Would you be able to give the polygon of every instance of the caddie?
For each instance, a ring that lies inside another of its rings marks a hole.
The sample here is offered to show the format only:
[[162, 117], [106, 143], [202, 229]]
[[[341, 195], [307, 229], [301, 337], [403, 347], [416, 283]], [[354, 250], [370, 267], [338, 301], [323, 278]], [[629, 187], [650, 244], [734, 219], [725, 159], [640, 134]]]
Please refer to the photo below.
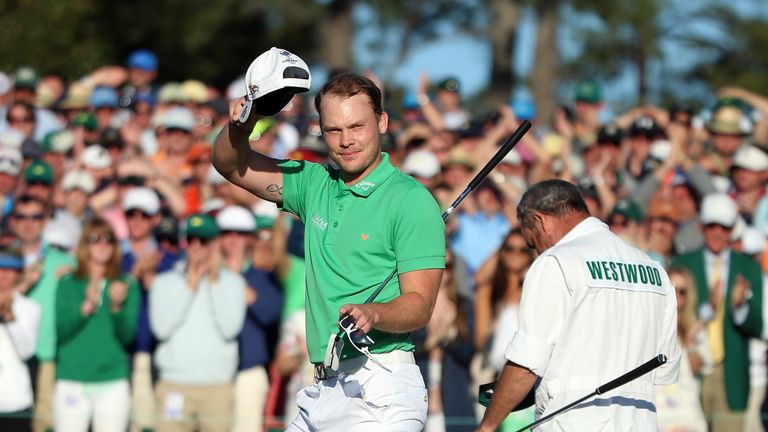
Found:
[[[213, 152], [213, 165], [230, 181], [300, 217], [305, 225], [307, 343], [310, 361], [315, 365], [315, 382], [298, 393], [299, 414], [288, 427], [289, 431], [343, 430], [366, 431], [422, 431], [427, 415], [427, 393], [419, 369], [415, 364], [409, 332], [424, 326], [430, 319], [445, 262], [445, 242], [444, 225], [436, 202], [422, 185], [393, 166], [387, 154], [381, 152], [381, 138], [388, 128], [388, 114], [383, 110], [381, 90], [368, 78], [351, 73], [335, 76], [316, 94], [315, 105], [333, 166], [328, 167], [305, 161], [279, 161], [250, 149], [248, 138], [258, 117], [277, 114], [295, 93], [309, 90], [311, 78], [306, 64], [292, 53], [274, 47], [254, 60], [246, 75], [246, 97], [230, 104], [231, 121], [218, 136]], [[342, 317], [350, 334], [356, 331], [368, 336], [353, 343], [349, 338], [335, 339]], [[365, 301], [394, 269], [397, 273], [371, 304]]]
[[498, 381], [494, 395], [478, 430], [493, 432], [513, 408], [518, 405], [536, 383], [536, 417], [540, 418], [594, 391], [600, 386], [624, 374], [660, 354], [666, 355], [669, 361], [656, 370], [610, 392], [587, 401], [539, 426], [536, 431], [657, 431], [653, 385], [668, 385], [676, 383], [681, 355], [677, 340], [676, 294], [664, 269], [645, 254], [614, 235], [603, 222], [591, 216], [577, 186], [561, 180], [547, 180], [532, 186], [523, 196], [518, 206], [517, 213], [526, 242], [540, 254], [526, 275], [521, 302], [519, 327], [506, 351], [507, 362]]

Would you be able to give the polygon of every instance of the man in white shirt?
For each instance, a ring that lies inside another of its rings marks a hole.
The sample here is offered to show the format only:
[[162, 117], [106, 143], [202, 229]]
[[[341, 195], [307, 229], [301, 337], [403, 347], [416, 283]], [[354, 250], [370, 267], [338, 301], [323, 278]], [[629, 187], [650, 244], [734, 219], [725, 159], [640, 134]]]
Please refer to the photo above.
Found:
[[35, 302], [18, 293], [15, 287], [20, 280], [24, 265], [23, 260], [20, 254], [8, 248], [0, 248], [0, 430], [31, 430], [31, 408], [33, 404], [33, 395], [30, 374], [25, 362], [35, 353], [40, 319], [40, 308]]
[[598, 387], [631, 370], [660, 354], [667, 356], [668, 362], [659, 368], [605, 395], [589, 400], [541, 425], [537, 430], [602, 431], [657, 431], [653, 385], [669, 385], [677, 381], [680, 358], [676, 332], [676, 298], [674, 289], [664, 269], [645, 254], [616, 237], [603, 222], [591, 216], [577, 186], [561, 180], [549, 180], [534, 185], [523, 195], [517, 210], [523, 233], [528, 243], [540, 254], [526, 275], [521, 302], [519, 327], [507, 349], [507, 362], [500, 376], [493, 399], [478, 430], [483, 431], [495, 430], [508, 413], [525, 397], [536, 382], [536, 414], [538, 419], [592, 392]]

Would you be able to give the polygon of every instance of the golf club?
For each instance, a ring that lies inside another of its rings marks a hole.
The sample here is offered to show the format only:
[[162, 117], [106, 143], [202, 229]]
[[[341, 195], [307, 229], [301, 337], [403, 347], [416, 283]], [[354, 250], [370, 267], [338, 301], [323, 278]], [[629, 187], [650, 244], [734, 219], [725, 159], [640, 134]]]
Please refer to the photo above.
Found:
[[[530, 121], [524, 119], [515, 131], [502, 145], [482, 169], [478, 172], [459, 196], [442, 214], [443, 222], [460, 204], [487, 176], [510, 151], [515, 147], [532, 125]], [[388, 277], [381, 282], [370, 296], [366, 299], [365, 303], [370, 303], [379, 295], [382, 290], [392, 279], [397, 273], [396, 269], [390, 273]], [[341, 330], [337, 333], [337, 339], [343, 335], [345, 331]], [[344, 320], [346, 316], [341, 318]], [[355, 334], [356, 332], [350, 333]]]
[[634, 380], [641, 376], [666, 363], [667, 359], [665, 355], [660, 354], [647, 362], [611, 381], [598, 387], [595, 391], [547, 415], [524, 427], [517, 430], [516, 432], [522, 432], [540, 425], [550, 420], [558, 415], [568, 411], [588, 399], [596, 395], [601, 395]]

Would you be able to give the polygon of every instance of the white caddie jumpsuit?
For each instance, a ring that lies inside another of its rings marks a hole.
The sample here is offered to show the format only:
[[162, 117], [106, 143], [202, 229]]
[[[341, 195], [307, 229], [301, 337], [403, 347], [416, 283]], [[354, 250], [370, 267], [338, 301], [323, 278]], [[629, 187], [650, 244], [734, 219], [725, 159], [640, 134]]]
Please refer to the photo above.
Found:
[[626, 373], [661, 353], [667, 356], [667, 363], [627, 384], [603, 395], [591, 399], [541, 425], [536, 431], [656, 431], [657, 425], [654, 402], [654, 385], [670, 385], [677, 381], [680, 357], [677, 334], [676, 299], [674, 288], [662, 266], [614, 235], [605, 224], [590, 216], [575, 227], [555, 245], [540, 255], [526, 274], [521, 302], [519, 327], [506, 351], [507, 359], [532, 371], [541, 378], [536, 394], [536, 413], [539, 418], [591, 393], [598, 387]]

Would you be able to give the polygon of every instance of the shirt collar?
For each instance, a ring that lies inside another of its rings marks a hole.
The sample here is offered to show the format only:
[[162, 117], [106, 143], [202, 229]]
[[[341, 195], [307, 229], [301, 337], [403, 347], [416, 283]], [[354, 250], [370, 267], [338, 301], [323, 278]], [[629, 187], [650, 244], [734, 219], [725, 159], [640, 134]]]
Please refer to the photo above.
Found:
[[558, 245], [568, 242], [584, 235], [593, 230], [603, 228], [608, 229], [607, 225], [596, 217], [590, 216], [579, 223], [574, 227], [555, 244]]
[[362, 179], [351, 185], [346, 185], [339, 174], [337, 182], [338, 181], [341, 188], [344, 189], [349, 190], [356, 195], [364, 197], [368, 196], [377, 188], [382, 184], [394, 173], [396, 169], [391, 163], [388, 153], [381, 153], [381, 161], [374, 169]]

